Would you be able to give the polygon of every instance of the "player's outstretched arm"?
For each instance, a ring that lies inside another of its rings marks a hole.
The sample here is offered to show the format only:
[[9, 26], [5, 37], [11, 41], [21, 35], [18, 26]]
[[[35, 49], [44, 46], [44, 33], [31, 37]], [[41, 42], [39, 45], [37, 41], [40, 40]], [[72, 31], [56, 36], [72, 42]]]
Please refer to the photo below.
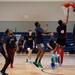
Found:
[[50, 49], [50, 50], [54, 50], [53, 49], [48, 42], [47, 45]]
[[69, 12], [70, 8], [68, 8], [66, 18], [64, 22], [66, 26], [67, 25], [69, 17]]
[[50, 36], [50, 33], [46, 34], [48, 33], [42, 33], [42, 36]]
[[46, 33], [48, 29], [48, 24], [46, 24], [46, 29], [45, 27], [44, 33]]

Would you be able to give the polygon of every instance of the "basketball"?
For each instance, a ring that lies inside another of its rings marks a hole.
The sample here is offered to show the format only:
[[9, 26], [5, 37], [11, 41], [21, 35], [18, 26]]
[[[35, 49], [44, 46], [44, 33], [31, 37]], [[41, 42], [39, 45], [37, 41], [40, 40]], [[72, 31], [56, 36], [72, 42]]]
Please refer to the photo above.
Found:
[[64, 3], [63, 6], [67, 8], [70, 7], [70, 3], [68, 2]]

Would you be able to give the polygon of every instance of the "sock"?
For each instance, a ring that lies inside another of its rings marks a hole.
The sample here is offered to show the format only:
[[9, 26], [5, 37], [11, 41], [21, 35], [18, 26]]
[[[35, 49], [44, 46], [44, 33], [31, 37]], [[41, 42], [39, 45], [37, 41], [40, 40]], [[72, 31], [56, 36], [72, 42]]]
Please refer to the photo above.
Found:
[[30, 60], [28, 58], [25, 59]]
[[31, 61], [30, 59], [29, 62]]
[[64, 48], [63, 48], [60, 54], [61, 58], [61, 62], [63, 63], [64, 53]]
[[39, 64], [41, 62], [40, 58], [39, 60]]
[[36, 59], [35, 61], [36, 63], [38, 59]]

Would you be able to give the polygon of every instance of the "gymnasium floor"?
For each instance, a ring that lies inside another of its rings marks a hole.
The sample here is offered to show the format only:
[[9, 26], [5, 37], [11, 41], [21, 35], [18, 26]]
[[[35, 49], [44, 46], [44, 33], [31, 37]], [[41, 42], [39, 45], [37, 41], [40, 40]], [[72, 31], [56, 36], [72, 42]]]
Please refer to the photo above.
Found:
[[[28, 63], [25, 62], [26, 56], [28, 55], [24, 54], [16, 54], [15, 57], [14, 68], [12, 69], [9, 67], [8, 66], [7, 73], [10, 75], [75, 75], [75, 54], [73, 55], [68, 54], [68, 55], [65, 54], [63, 66], [62, 67], [58, 67], [55, 69], [51, 69], [49, 68], [50, 62], [50, 60], [51, 54], [45, 54], [42, 60], [42, 63], [44, 67], [43, 69], [35, 67], [32, 63], [32, 65]], [[0, 53], [0, 69], [1, 69], [4, 63], [4, 60], [2, 55]], [[36, 56], [36, 54], [33, 54], [32, 56], [32, 60], [33, 62]]]

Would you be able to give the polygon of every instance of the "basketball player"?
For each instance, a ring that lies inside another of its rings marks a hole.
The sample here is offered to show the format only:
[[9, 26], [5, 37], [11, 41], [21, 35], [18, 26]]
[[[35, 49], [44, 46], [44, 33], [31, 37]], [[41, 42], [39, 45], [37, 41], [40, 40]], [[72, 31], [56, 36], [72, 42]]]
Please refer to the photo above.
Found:
[[32, 34], [32, 30], [29, 30], [28, 33], [29, 33], [27, 37], [26, 36], [27, 45], [28, 57], [26, 60], [27, 63], [29, 61], [30, 64], [32, 64], [31, 57], [32, 51], [34, 47], [34, 38]]
[[15, 68], [13, 67], [14, 57], [15, 51], [18, 50], [18, 46], [16, 37], [13, 35], [13, 31], [11, 29], [10, 33], [11, 35], [9, 39], [9, 48], [11, 60], [10, 68]]
[[49, 34], [44, 34], [47, 32], [48, 28], [48, 23], [46, 26], [45, 30], [42, 29], [40, 23], [39, 22], [35, 22], [36, 30], [35, 28], [36, 34], [36, 44], [38, 51], [35, 61], [34, 63], [33, 61], [34, 65], [38, 66], [36, 67], [41, 67], [42, 68], [43, 67], [41, 63], [41, 60], [44, 54], [44, 47], [43, 40], [43, 36], [49, 36]]
[[1, 53], [4, 57], [5, 58], [5, 62], [4, 66], [1, 71], [0, 70], [1, 75], [9, 75], [5, 73], [6, 70], [11, 62], [11, 60], [9, 48], [9, 39], [11, 35], [10, 30], [7, 30], [5, 31], [6, 35], [3, 42], [3, 46], [1, 48]]
[[54, 38], [54, 33], [52, 31], [50, 34], [50, 38], [47, 44], [48, 47], [51, 51], [55, 49], [56, 45], [56, 38]]
[[19, 43], [19, 49], [18, 53], [22, 52], [23, 54], [24, 50], [25, 40], [25, 36], [22, 34], [20, 39], [18, 43]]
[[[3, 44], [4, 39], [6, 35], [6, 31], [5, 31], [3, 36], [2, 37], [0, 41], [0, 46], [4, 45]], [[7, 30], [9, 30], [8, 28]]]
[[4, 37], [3, 35], [0, 41], [0, 46], [2, 46], [3, 45]]
[[55, 68], [55, 61], [56, 63], [55, 59], [57, 55], [53, 55], [53, 52], [56, 46], [56, 38], [54, 37], [54, 33], [51, 32], [50, 34], [50, 38], [47, 44], [48, 48], [49, 49], [50, 49], [52, 54], [51, 59], [51, 63], [50, 68]]
[[[60, 61], [59, 59], [60, 67], [63, 62], [64, 50], [64, 49], [66, 42], [66, 37], [65, 39], [66, 33], [66, 26], [68, 22], [69, 14], [69, 9], [68, 7], [66, 19], [65, 21], [59, 20], [58, 22], [59, 26], [57, 27], [57, 31], [58, 35], [56, 47], [54, 51], [54, 54], [57, 50], [58, 54], [60, 54]], [[58, 50], [58, 48], [59, 48], [59, 49]]]

